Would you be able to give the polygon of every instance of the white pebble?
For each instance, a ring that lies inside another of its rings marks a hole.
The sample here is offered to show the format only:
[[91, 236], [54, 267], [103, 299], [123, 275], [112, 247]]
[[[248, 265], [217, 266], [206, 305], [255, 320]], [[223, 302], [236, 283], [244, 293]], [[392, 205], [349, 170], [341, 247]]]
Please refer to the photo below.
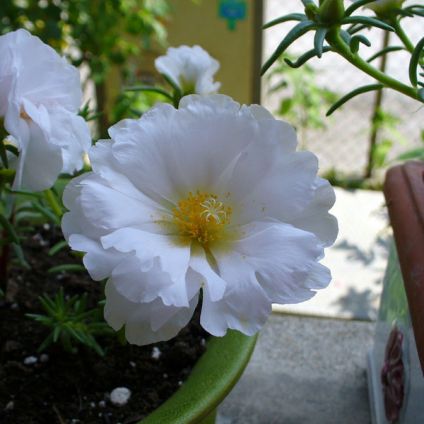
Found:
[[9, 401], [6, 405], [5, 407], [5, 411], [10, 411], [14, 409], [14, 403], [13, 401]]
[[50, 230], [50, 225], [48, 223], [44, 223], [43, 225], [43, 229], [46, 231]]
[[129, 364], [132, 368], [135, 368], [136, 367], [136, 363], [134, 361], [130, 361]]
[[112, 403], [113, 404], [117, 406], [124, 406], [129, 400], [131, 396], [131, 392], [128, 388], [124, 387], [118, 387], [113, 390], [110, 394], [110, 399]]
[[13, 303], [10, 307], [11, 309], [15, 311], [19, 310], [19, 306], [18, 303]]
[[201, 346], [204, 347], [206, 345], [206, 341], [203, 337], [200, 341]]
[[164, 379], [167, 379], [168, 378], [168, 374], [166, 373], [164, 373], [163, 376]]
[[38, 361], [37, 357], [33, 356], [28, 356], [30, 357], [26, 357], [23, 362], [24, 362], [25, 365], [32, 365], [37, 363]]
[[90, 407], [94, 409], [96, 406], [95, 402], [90, 402]]
[[155, 346], [156, 347], [153, 347], [152, 351], [151, 356], [153, 359], [158, 360], [160, 358], [161, 354], [161, 352], [159, 348]]
[[106, 402], [103, 400], [102, 400], [98, 402], [98, 406], [101, 408], [105, 408], [106, 406]]
[[49, 358], [49, 355], [44, 353], [40, 355], [40, 361], [41, 363], [45, 363], [48, 362]]

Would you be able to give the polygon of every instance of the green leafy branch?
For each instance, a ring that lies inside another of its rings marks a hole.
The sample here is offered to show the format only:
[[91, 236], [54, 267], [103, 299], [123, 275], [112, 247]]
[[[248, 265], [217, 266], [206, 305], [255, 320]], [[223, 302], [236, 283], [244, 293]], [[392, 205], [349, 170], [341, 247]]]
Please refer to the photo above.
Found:
[[[376, 83], [358, 88], [345, 95], [330, 108], [328, 114], [332, 113], [346, 102], [356, 96], [366, 92], [390, 88], [418, 101], [424, 103], [424, 82], [420, 80], [424, 75], [419, 69], [423, 70], [424, 37], [414, 46], [403, 30], [401, 24], [401, 19], [407, 16], [424, 16], [424, 5], [414, 5], [401, 9], [396, 9], [389, 14], [373, 17], [362, 16], [353, 14], [361, 7], [370, 4], [375, 0], [360, 0], [355, 2], [345, 10], [343, 0], [320, 0], [318, 5], [311, 0], [302, 0], [304, 7], [304, 13], [294, 13], [280, 17], [266, 24], [263, 28], [269, 28], [284, 22], [296, 21], [296, 25], [289, 31], [263, 66], [261, 73], [264, 74], [287, 50], [293, 43], [305, 34], [311, 31], [315, 32], [313, 48], [302, 55], [294, 62], [287, 58], [285, 63], [294, 68], [302, 66], [311, 59], [316, 57], [320, 58], [326, 53], [331, 51], [343, 57], [353, 65], [376, 80]], [[399, 50], [410, 51], [409, 72], [410, 85], [401, 82], [374, 67], [371, 62], [378, 57]], [[402, 46], [390, 46], [378, 52], [365, 61], [359, 54], [359, 45], [371, 46], [371, 42], [360, 31], [366, 28], [378, 28], [385, 31], [395, 32], [402, 43]]]

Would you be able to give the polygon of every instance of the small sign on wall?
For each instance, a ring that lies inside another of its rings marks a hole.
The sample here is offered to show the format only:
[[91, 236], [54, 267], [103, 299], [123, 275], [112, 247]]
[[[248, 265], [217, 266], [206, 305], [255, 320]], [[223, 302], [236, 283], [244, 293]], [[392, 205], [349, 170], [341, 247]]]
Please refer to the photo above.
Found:
[[247, 9], [247, 5], [245, 0], [220, 0], [218, 8], [218, 16], [223, 19], [227, 20], [228, 29], [233, 32], [236, 28], [237, 20], [244, 20], [246, 17]]

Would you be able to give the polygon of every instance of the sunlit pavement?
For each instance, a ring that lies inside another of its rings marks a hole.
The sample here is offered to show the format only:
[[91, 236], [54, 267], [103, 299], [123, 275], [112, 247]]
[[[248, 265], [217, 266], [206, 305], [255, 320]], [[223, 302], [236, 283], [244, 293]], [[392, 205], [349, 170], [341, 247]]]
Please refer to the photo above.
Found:
[[336, 189], [337, 200], [332, 212], [339, 220], [340, 233], [335, 245], [327, 251], [323, 263], [331, 269], [334, 278], [328, 288], [322, 291], [309, 301], [299, 305], [275, 306], [273, 315], [262, 331], [252, 359], [240, 381], [219, 410], [218, 424], [367, 424], [371, 422], [368, 399], [366, 375], [366, 354], [372, 343], [376, 318], [388, 252], [389, 227], [382, 193], [361, 190], [351, 191]]

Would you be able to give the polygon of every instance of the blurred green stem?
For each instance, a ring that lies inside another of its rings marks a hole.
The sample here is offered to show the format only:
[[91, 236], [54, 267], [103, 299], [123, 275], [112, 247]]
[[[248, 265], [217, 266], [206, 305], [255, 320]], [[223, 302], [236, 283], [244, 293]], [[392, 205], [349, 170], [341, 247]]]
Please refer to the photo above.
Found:
[[400, 24], [400, 21], [396, 19], [395, 18], [391, 24], [395, 30], [395, 32], [404, 45], [407, 50], [411, 53], [413, 53], [414, 49], [414, 45], [413, 44], [407, 35], [404, 31]]
[[63, 210], [59, 202], [58, 201], [56, 196], [51, 189], [48, 189], [44, 191], [44, 195], [46, 200], [56, 216], [59, 218], [61, 218], [63, 214]]
[[340, 28], [333, 28], [328, 34], [326, 38], [331, 47], [348, 61], [356, 67], [383, 84], [387, 87], [397, 91], [421, 102], [423, 101], [419, 98], [417, 90], [402, 83], [380, 71], [361, 58], [357, 53], [352, 53], [349, 47], [340, 36]]
[[[371, 128], [369, 144], [368, 159], [366, 171], [364, 178], [371, 178], [374, 169], [374, 165], [375, 161], [374, 159], [378, 138], [380, 127], [378, 124], [379, 117], [383, 101], [383, 90], [376, 90], [375, 95], [373, 108], [373, 112], [371, 120]], [[384, 73], [386, 69], [387, 63], [387, 53], [381, 56], [380, 66], [379, 64], [379, 70]], [[385, 31], [384, 33], [382, 49], [386, 49], [389, 45], [390, 37], [390, 31]]]

